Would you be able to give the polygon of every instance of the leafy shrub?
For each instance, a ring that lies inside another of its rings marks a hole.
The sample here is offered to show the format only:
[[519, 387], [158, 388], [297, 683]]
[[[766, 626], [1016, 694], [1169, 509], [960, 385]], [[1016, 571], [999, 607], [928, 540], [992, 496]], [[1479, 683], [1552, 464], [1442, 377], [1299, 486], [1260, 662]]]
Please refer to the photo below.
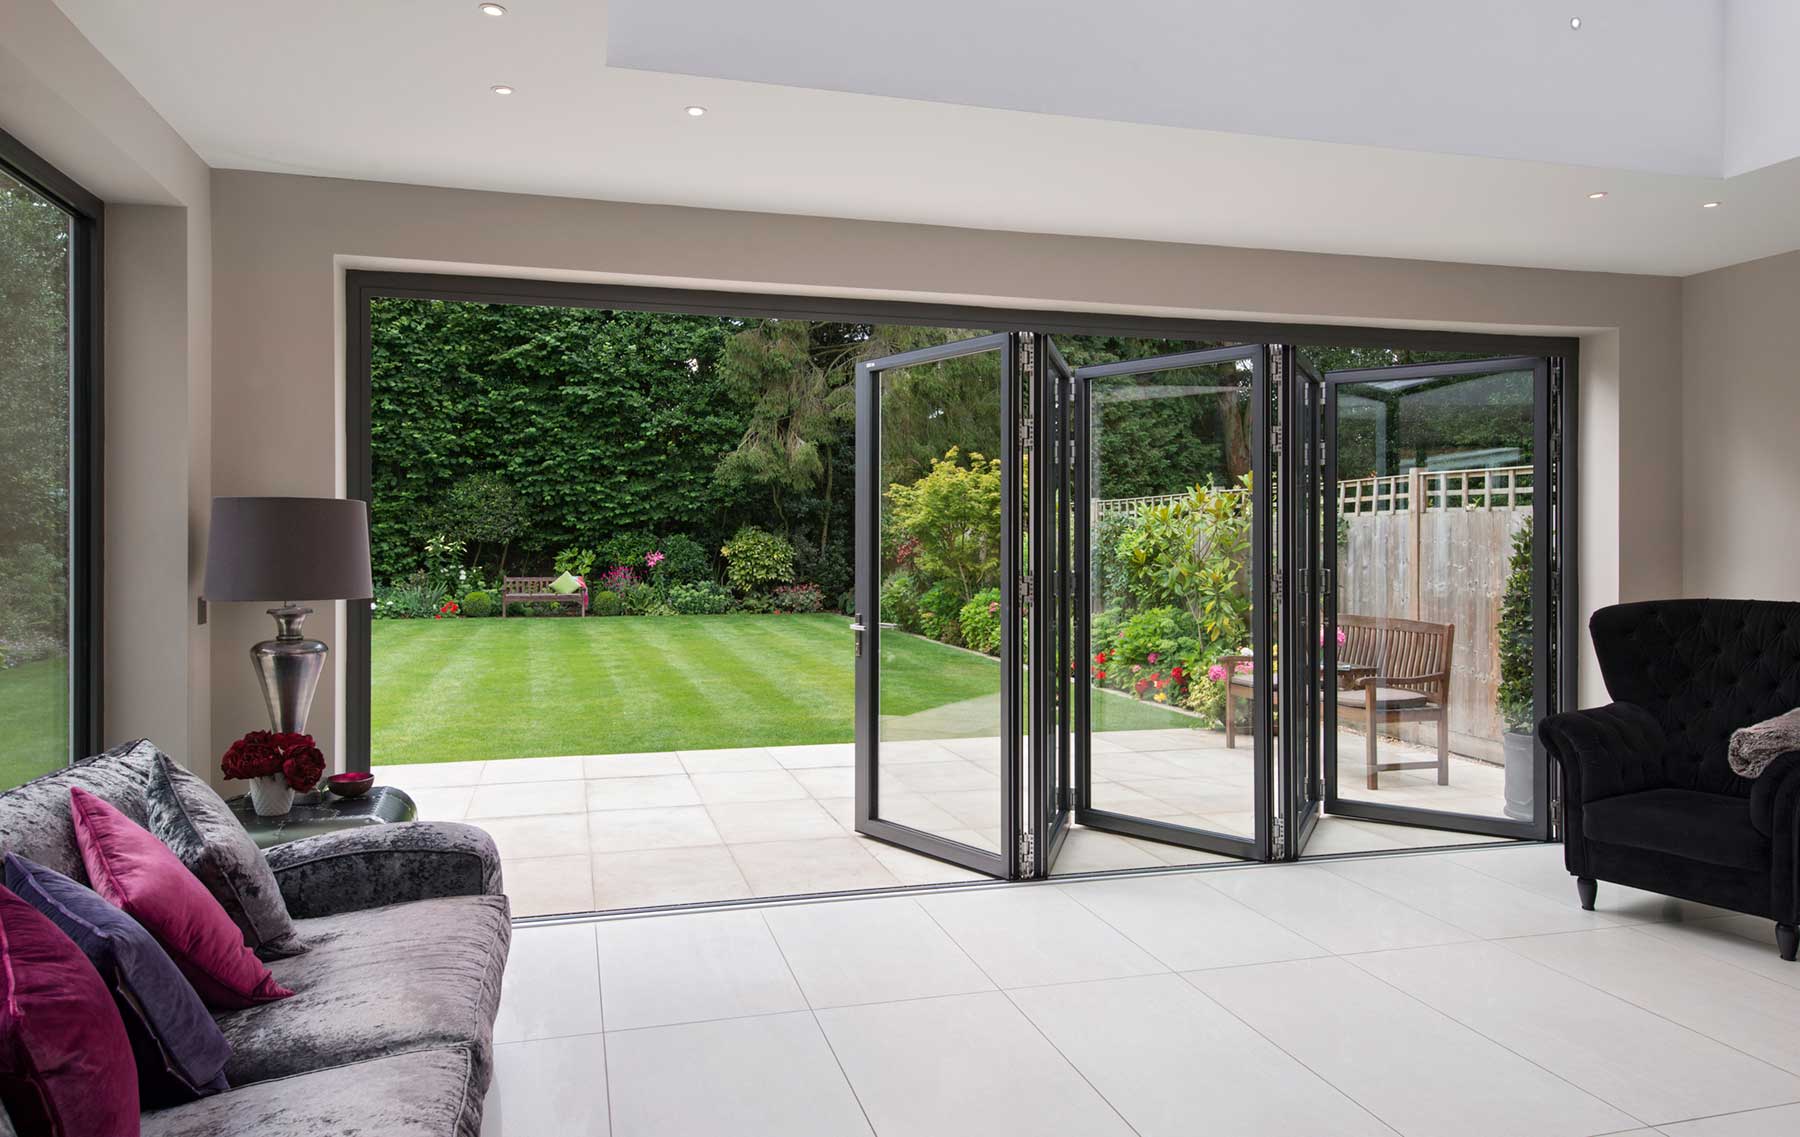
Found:
[[769, 614], [775, 610], [775, 604], [773, 599], [768, 593], [752, 593], [743, 596], [737, 600], [737, 611], [749, 614]]
[[934, 460], [929, 473], [909, 485], [891, 484], [888, 489], [889, 512], [896, 531], [917, 544], [907, 558], [920, 574], [933, 581], [954, 582], [958, 605], [980, 589], [997, 583], [1000, 551], [1001, 462], [971, 451], [966, 465], [960, 464], [959, 449], [952, 447], [942, 459]]
[[705, 547], [690, 537], [680, 534], [673, 534], [662, 539], [658, 548], [666, 557], [657, 569], [671, 583], [696, 583], [710, 581], [711, 569]]
[[444, 598], [433, 584], [428, 574], [421, 571], [385, 587], [377, 587], [372, 612], [373, 618], [431, 618], [436, 616]]
[[998, 589], [986, 589], [976, 594], [959, 611], [959, 624], [964, 643], [970, 649], [994, 655], [999, 653], [1001, 639], [1000, 594]]
[[838, 611], [846, 614], [850, 614], [854, 612], [856, 603], [854, 591], [845, 591], [840, 596], [838, 600]]
[[590, 612], [597, 616], [616, 616], [622, 613], [622, 602], [620, 597], [615, 591], [603, 590], [593, 594], [590, 599]]
[[1179, 702], [1202, 659], [1198, 625], [1190, 613], [1172, 606], [1141, 610], [1130, 615], [1119, 627], [1107, 660], [1095, 659], [1096, 669], [1106, 671], [1106, 682], [1140, 697], [1160, 702]]
[[625, 615], [645, 615], [656, 614], [652, 611], [660, 602], [660, 598], [654, 586], [639, 583], [629, 586], [619, 593]]
[[1134, 514], [1114, 512], [1103, 515], [1095, 522], [1091, 534], [1093, 560], [1091, 572], [1093, 583], [1099, 597], [1107, 604], [1121, 604], [1130, 597], [1129, 577], [1119, 549], [1120, 541], [1133, 526]]
[[916, 580], [910, 573], [898, 572], [883, 581], [879, 592], [880, 622], [894, 624], [904, 631], [915, 632], [921, 630], [921, 615], [918, 602], [919, 591]]
[[809, 541], [801, 541], [795, 548], [795, 575], [798, 580], [816, 584], [823, 595], [835, 596], [847, 590], [851, 583], [851, 570], [843, 548], [837, 545], [827, 545], [821, 551]]
[[777, 586], [773, 591], [774, 606], [779, 610], [801, 613], [815, 613], [823, 610], [823, 597], [818, 585], [804, 584]]
[[630, 567], [635, 573], [644, 570], [646, 556], [657, 548], [656, 540], [651, 534], [640, 532], [621, 532], [613, 534], [596, 547], [596, 566], [603, 571], [620, 567]]
[[1499, 680], [1497, 702], [1507, 732], [1530, 733], [1534, 718], [1533, 662], [1532, 557], [1533, 523], [1529, 516], [1524, 525], [1513, 535], [1506, 583], [1502, 594], [1498, 627]]
[[668, 592], [666, 602], [669, 608], [676, 614], [700, 615], [714, 615], [729, 612], [732, 606], [730, 594], [723, 586], [711, 581], [689, 584], [679, 583], [672, 585]]
[[434, 527], [443, 539], [464, 544], [504, 546], [525, 529], [528, 519], [528, 510], [515, 489], [502, 474], [490, 471], [465, 476], [453, 484], [433, 513]]
[[492, 595], [484, 591], [476, 590], [468, 593], [464, 596], [461, 606], [461, 615], [471, 618], [483, 618], [492, 616], [497, 609]]
[[1116, 546], [1132, 595], [1147, 608], [1180, 607], [1190, 615], [1209, 656], [1241, 643], [1246, 637], [1251, 600], [1243, 579], [1250, 534], [1250, 480], [1247, 474], [1233, 490], [1197, 486], [1185, 497], [1172, 502], [1142, 507]]
[[921, 630], [927, 636], [948, 644], [961, 645], [962, 639], [959, 618], [965, 600], [949, 582], [939, 582], [928, 589], [918, 598]]
[[596, 561], [596, 552], [589, 548], [571, 547], [558, 552], [553, 563], [553, 572], [559, 575], [565, 572], [585, 579], [591, 575]]
[[1190, 679], [1182, 704], [1185, 708], [1201, 716], [1204, 725], [1210, 729], [1222, 729], [1225, 705], [1226, 687], [1223, 665], [1215, 664], [1207, 671]]
[[746, 596], [760, 591], [775, 583], [790, 582], [794, 579], [794, 548], [783, 538], [751, 525], [739, 529], [721, 551], [727, 562], [727, 580], [733, 591]]

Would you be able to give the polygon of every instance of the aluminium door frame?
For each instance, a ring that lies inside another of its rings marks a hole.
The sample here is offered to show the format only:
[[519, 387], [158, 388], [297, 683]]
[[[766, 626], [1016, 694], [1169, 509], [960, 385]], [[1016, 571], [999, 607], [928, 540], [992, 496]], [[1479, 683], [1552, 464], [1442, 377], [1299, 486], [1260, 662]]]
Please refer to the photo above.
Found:
[[1074, 820], [1085, 827], [1256, 861], [1270, 860], [1274, 849], [1272, 687], [1268, 666], [1253, 669], [1252, 741], [1254, 833], [1247, 837], [1206, 830], [1095, 808], [1092, 797], [1091, 644], [1089, 621], [1091, 570], [1089, 518], [1092, 489], [1092, 380], [1143, 374], [1243, 360], [1251, 361], [1252, 512], [1250, 573], [1252, 653], [1257, 660], [1271, 660], [1275, 634], [1273, 610], [1273, 497], [1269, 489], [1273, 464], [1269, 389], [1272, 347], [1265, 343], [1252, 343], [1091, 366], [1074, 370], [1077, 416], [1074, 510], [1077, 518], [1074, 547], [1076, 584], [1071, 587], [1081, 664], [1075, 671], [1073, 700], [1076, 710], [1074, 800]]
[[[1021, 448], [1017, 333], [1000, 332], [857, 363], [855, 373], [855, 593], [857, 611], [851, 619], [855, 638], [855, 830], [863, 835], [1001, 879], [1015, 879], [1029, 874], [1020, 859], [1021, 691], [1019, 597], [1019, 565]], [[1000, 799], [1000, 852], [991, 852], [880, 817], [880, 527], [880, 387], [884, 372], [994, 352], [999, 353], [1001, 368], [1001, 511]]]
[[1070, 830], [1074, 814], [1071, 779], [1072, 735], [1069, 718], [1072, 684], [1069, 670], [1072, 615], [1070, 606], [1071, 426], [1070, 406], [1076, 374], [1047, 333], [1030, 333], [1031, 455], [1028, 463], [1032, 485], [1028, 531], [1032, 603], [1029, 653], [1031, 675], [1042, 677], [1029, 683], [1026, 693], [1033, 717], [1028, 742], [1032, 769], [1026, 803], [1029, 876], [1047, 877]]
[[[1324, 666], [1335, 669], [1337, 647], [1334, 633], [1338, 615], [1337, 530], [1341, 515], [1336, 488], [1338, 465], [1338, 386], [1402, 378], [1497, 374], [1529, 370], [1533, 376], [1533, 519], [1534, 699], [1539, 718], [1563, 705], [1561, 684], [1552, 675], [1552, 635], [1560, 632], [1558, 598], [1570, 585], [1557, 582], [1551, 555], [1553, 537], [1568, 519], [1556, 514], [1567, 506], [1565, 494], [1552, 484], [1552, 455], [1567, 440], [1557, 438], [1553, 425], [1566, 411], [1553, 396], [1550, 377], [1555, 357], [1548, 355], [1516, 355], [1447, 363], [1428, 363], [1323, 372], [1325, 464], [1318, 505], [1326, 522], [1321, 564], [1331, 583], [1321, 589], [1320, 632]], [[1547, 751], [1534, 737], [1534, 817], [1528, 821], [1344, 798], [1338, 794], [1337, 702], [1334, 691], [1320, 699], [1323, 731], [1322, 768], [1325, 812], [1329, 815], [1506, 838], [1548, 840], [1553, 833], [1553, 790]]]
[[1277, 346], [1282, 444], [1279, 453], [1278, 513], [1282, 536], [1281, 655], [1293, 664], [1281, 670], [1277, 711], [1283, 744], [1281, 754], [1283, 824], [1275, 857], [1282, 860], [1299, 859], [1319, 821], [1323, 799], [1321, 716], [1323, 629], [1320, 610], [1321, 520], [1317, 505], [1323, 480], [1323, 451], [1320, 441], [1323, 390], [1321, 380], [1292, 344]]

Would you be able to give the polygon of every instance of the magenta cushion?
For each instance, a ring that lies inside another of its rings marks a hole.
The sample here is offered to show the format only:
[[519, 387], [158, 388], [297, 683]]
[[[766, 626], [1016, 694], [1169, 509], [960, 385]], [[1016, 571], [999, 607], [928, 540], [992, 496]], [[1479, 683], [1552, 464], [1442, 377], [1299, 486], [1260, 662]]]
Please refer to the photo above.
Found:
[[0, 1094], [15, 1129], [21, 1134], [49, 1134], [55, 1137], [135, 1137], [139, 1132], [138, 1080], [129, 1039], [112, 996], [95, 968], [74, 942], [32, 906], [0, 886]]
[[70, 787], [71, 811], [77, 843], [93, 889], [144, 927], [160, 943], [206, 1004], [217, 1009], [238, 1009], [291, 996], [292, 992], [280, 986], [244, 942], [241, 931], [205, 886], [157, 838], [108, 803], [78, 787]]

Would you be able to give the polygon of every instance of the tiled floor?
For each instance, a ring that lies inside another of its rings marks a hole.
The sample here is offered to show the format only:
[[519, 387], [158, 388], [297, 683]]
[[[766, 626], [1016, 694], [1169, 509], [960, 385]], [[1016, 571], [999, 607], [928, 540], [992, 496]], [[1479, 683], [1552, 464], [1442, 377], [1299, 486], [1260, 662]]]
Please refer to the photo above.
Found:
[[1181, 872], [519, 927], [503, 990], [485, 1137], [547, 1134], [946, 1137], [1015, 1133], [1157, 1137], [1288, 1135], [1786, 1137], [1800, 1130], [1800, 966], [1778, 960], [1769, 923], [1603, 884], [1598, 912], [1581, 912], [1555, 846], [1511, 846], [1295, 865], [1213, 867]]
[[[555, 914], [986, 879], [977, 874], [854, 833], [854, 753], [851, 744], [826, 745], [519, 759], [375, 767], [376, 780], [408, 790], [426, 819], [471, 821], [490, 831], [500, 848], [515, 916]], [[1095, 738], [1094, 789], [1096, 807], [1226, 833], [1249, 835], [1252, 830], [1251, 756], [1247, 740], [1228, 750], [1221, 735], [1195, 731], [1137, 731], [1100, 735]], [[998, 743], [992, 739], [949, 739], [884, 743], [883, 815], [973, 845], [995, 848], [998, 838]], [[1344, 792], [1394, 803], [1463, 810], [1469, 800], [1498, 805], [1502, 773], [1495, 767], [1453, 759], [1451, 787], [1438, 787], [1430, 771], [1387, 774], [1372, 795], [1346, 767]], [[1226, 858], [1171, 845], [1077, 828], [1065, 842], [1055, 866], [1059, 874], [1217, 862]], [[1383, 850], [1487, 840], [1430, 830], [1330, 818], [1322, 820], [1309, 848], [1316, 853]], [[1360, 740], [1349, 735], [1348, 753], [1360, 754]]]

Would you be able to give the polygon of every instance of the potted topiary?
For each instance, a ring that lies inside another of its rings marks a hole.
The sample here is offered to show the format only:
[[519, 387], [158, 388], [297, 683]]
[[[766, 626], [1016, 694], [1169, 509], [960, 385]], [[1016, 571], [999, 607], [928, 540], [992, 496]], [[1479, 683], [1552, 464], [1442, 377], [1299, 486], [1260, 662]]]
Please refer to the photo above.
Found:
[[1534, 679], [1534, 636], [1532, 567], [1533, 523], [1530, 518], [1513, 536], [1505, 587], [1502, 595], [1498, 628], [1499, 679], [1497, 701], [1503, 725], [1504, 789], [1504, 811], [1511, 818], [1530, 821], [1535, 812]]

